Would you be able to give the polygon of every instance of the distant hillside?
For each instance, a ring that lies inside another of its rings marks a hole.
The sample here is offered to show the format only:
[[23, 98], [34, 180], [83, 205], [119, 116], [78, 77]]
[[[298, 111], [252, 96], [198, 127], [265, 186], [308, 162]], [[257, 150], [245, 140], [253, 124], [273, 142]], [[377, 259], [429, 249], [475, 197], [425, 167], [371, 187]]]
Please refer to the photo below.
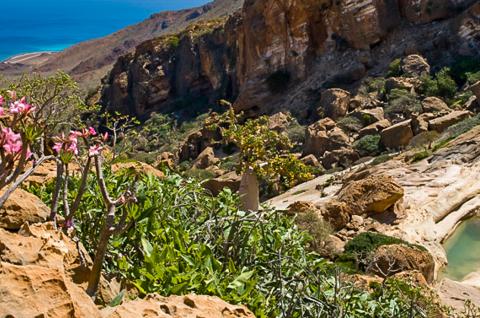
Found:
[[60, 69], [68, 72], [86, 88], [92, 88], [97, 86], [101, 78], [107, 74], [113, 64], [121, 56], [134, 50], [137, 45], [147, 40], [171, 33], [176, 33], [184, 29], [191, 23], [216, 18], [227, 15], [241, 8], [244, 0], [217, 0], [200, 7], [176, 11], [167, 11], [152, 15], [149, 19], [121, 30], [105, 37], [80, 43], [52, 56], [45, 61], [29, 60], [22, 60], [22, 63], [0, 63], [0, 71], [3, 76], [14, 77], [24, 72], [37, 71], [44, 73], [49, 73]]

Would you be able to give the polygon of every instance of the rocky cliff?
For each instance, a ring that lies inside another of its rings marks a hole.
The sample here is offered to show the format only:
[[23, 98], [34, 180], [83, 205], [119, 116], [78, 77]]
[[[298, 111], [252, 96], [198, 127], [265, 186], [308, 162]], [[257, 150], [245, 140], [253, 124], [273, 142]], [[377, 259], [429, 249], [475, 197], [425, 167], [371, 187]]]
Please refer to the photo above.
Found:
[[152, 111], [167, 111], [191, 104], [192, 100], [199, 104], [212, 103], [220, 97], [234, 101], [235, 109], [255, 113], [269, 113], [283, 109], [289, 110], [299, 117], [304, 118], [309, 116], [309, 111], [317, 107], [323, 88], [335, 86], [355, 90], [357, 81], [367, 76], [385, 73], [387, 65], [393, 58], [413, 53], [420, 53], [435, 65], [446, 65], [457, 55], [476, 55], [479, 51], [480, 3], [472, 0], [415, 1], [411, 0], [318, 1], [308, 0], [247, 0], [240, 12], [198, 34], [191, 30], [180, 34], [177, 42], [164, 37], [146, 42], [136, 48], [136, 52], [125, 56], [118, 60], [109, 76], [104, 82], [103, 95], [103, 104], [109, 109], [119, 110], [137, 115], [145, 115]]

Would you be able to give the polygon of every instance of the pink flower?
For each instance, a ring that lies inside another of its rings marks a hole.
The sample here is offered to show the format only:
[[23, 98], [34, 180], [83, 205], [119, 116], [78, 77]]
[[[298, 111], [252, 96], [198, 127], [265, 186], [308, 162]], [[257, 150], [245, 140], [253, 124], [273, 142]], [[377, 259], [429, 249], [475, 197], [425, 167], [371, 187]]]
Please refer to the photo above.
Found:
[[100, 155], [100, 154], [103, 149], [104, 148], [99, 145], [94, 145], [89, 148], [89, 156], [93, 157], [94, 156]]
[[58, 142], [54, 144], [53, 149], [58, 155], [61, 151], [63, 147], [63, 143], [62, 142]]
[[3, 128], [2, 130], [2, 134], [3, 148], [8, 155], [14, 155], [19, 153], [22, 149], [22, 143], [20, 134], [15, 134], [11, 128]]
[[92, 127], [89, 127], [88, 130], [90, 135], [92, 136], [96, 136], [97, 134], [96, 130]]
[[0, 106], [0, 116], [4, 116], [5, 112], [4, 113], [4, 108]]
[[35, 110], [35, 107], [27, 103], [26, 104], [26, 99], [24, 96], [21, 100], [17, 101], [11, 103], [10, 108], [10, 113], [15, 114], [21, 113], [22, 114], [27, 114]]
[[0, 106], [3, 106], [4, 102], [5, 101], [3, 96], [0, 95]]
[[106, 132], [103, 136], [102, 134], [102, 138], [105, 143], [108, 139], [109, 137], [109, 136], [108, 132]]
[[78, 155], [78, 146], [76, 142], [71, 142], [66, 151], [72, 153], [76, 155]]

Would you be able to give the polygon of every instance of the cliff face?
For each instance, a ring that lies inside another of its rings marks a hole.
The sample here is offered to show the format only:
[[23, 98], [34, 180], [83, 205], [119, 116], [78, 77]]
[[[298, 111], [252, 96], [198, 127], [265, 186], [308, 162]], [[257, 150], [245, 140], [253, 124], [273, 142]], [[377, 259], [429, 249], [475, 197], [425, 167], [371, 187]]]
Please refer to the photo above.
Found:
[[347, 87], [367, 75], [383, 74], [390, 60], [406, 53], [420, 53], [432, 60], [444, 63], [458, 54], [473, 55], [479, 52], [480, 4], [473, 0], [364, 0], [360, 1], [348, 0], [334, 1], [322, 0], [246, 0], [241, 12], [200, 32], [189, 30], [181, 35], [178, 45], [165, 38], [148, 41], [137, 47], [136, 53], [121, 57], [104, 83], [102, 103], [109, 109], [119, 110], [142, 116], [151, 111], [167, 111], [174, 110], [191, 101], [207, 103], [222, 98], [234, 101], [236, 109], [257, 113], [268, 113], [284, 109], [292, 111], [301, 117], [308, 116], [308, 109], [318, 103], [322, 88], [329, 86]]

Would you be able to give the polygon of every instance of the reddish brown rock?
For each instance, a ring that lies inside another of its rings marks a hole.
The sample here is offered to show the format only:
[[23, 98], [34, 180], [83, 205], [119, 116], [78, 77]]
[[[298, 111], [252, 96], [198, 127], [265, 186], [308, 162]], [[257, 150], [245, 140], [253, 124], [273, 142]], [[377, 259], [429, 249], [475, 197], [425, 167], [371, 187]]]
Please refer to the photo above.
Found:
[[344, 90], [336, 88], [332, 88], [327, 90], [322, 93], [319, 108], [319, 112], [323, 112], [325, 116], [331, 118], [335, 120], [341, 117], [345, 116], [348, 110], [350, 102], [350, 93]]
[[334, 121], [329, 118], [325, 118], [307, 127], [303, 154], [306, 155], [312, 154], [319, 158], [327, 151], [339, 149], [345, 146], [349, 145], [349, 138], [341, 129], [337, 127]]
[[123, 163], [117, 163], [112, 165], [112, 172], [116, 173], [127, 170], [133, 170], [138, 173], [150, 175], [152, 175], [160, 179], [165, 177], [165, 174], [161, 171], [148, 164], [141, 162], [127, 162]]
[[446, 103], [441, 99], [437, 97], [431, 96], [433, 97], [428, 97], [423, 100], [422, 103], [422, 108], [424, 113], [433, 113], [446, 112], [450, 111], [450, 109]]
[[383, 277], [389, 276], [397, 273], [417, 270], [421, 272], [426, 280], [430, 283], [434, 281], [434, 275], [435, 263], [432, 255], [425, 250], [416, 247], [398, 244], [386, 245], [381, 246], [374, 251], [372, 257], [373, 266], [369, 266], [371, 271]]
[[391, 124], [389, 120], [385, 119], [382, 120], [374, 123], [363, 128], [359, 131], [359, 137], [362, 137], [368, 135], [374, 135], [378, 134], [385, 129], [391, 126]]
[[212, 147], [207, 147], [202, 151], [194, 162], [192, 167], [198, 169], [205, 169], [210, 166], [212, 166], [218, 163], [219, 159], [215, 157], [215, 155], [214, 151]]
[[234, 192], [237, 192], [239, 189], [241, 181], [241, 177], [234, 171], [233, 171], [216, 178], [211, 179], [205, 182], [204, 186], [207, 190], [211, 191], [213, 195], [218, 195], [224, 188], [228, 188]]
[[414, 135], [412, 129], [411, 124], [412, 120], [408, 120], [401, 122], [387, 128], [381, 131], [381, 142], [386, 148], [395, 149], [407, 146]]

